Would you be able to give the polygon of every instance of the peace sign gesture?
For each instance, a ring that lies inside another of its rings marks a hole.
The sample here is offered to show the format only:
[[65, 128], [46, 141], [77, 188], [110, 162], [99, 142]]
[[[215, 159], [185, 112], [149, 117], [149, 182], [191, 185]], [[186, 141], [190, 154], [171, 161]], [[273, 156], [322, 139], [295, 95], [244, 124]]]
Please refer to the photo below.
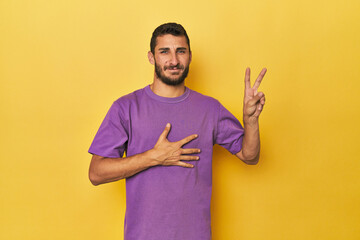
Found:
[[257, 91], [264, 76], [267, 70], [266, 68], [263, 68], [256, 80], [253, 86], [254, 87], [251, 87], [250, 80], [250, 68], [246, 68], [245, 79], [245, 83], [244, 104], [243, 113], [244, 123], [256, 123], [265, 103], [265, 97], [264, 93], [260, 92]]

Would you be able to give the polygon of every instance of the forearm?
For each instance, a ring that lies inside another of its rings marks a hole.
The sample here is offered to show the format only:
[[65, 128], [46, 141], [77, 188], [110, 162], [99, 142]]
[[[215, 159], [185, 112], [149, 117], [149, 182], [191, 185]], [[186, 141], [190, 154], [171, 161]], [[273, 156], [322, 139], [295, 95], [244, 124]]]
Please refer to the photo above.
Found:
[[150, 150], [146, 152], [128, 157], [120, 158], [107, 158], [96, 155], [93, 155], [90, 165], [89, 172], [89, 178], [93, 185], [97, 185], [101, 184], [115, 181], [129, 177], [134, 175], [146, 169], [158, 164], [151, 156]]
[[244, 135], [243, 140], [242, 147], [241, 151], [237, 154], [236, 155], [247, 164], [257, 164], [259, 159], [260, 149], [260, 145], [259, 126], [258, 121], [251, 123], [252, 124], [244, 122]]
[[259, 123], [258, 121], [260, 113], [262, 112], [265, 102], [265, 97], [264, 93], [257, 91], [260, 84], [267, 70], [268, 69], [264, 68], [263, 69], [256, 80], [252, 88], [250, 82], [250, 68], [247, 68], [245, 75], [245, 86], [243, 115], [244, 123], [244, 135], [242, 147], [241, 151], [235, 155], [248, 164], [257, 164], [259, 159], [260, 149]]
[[123, 158], [108, 158], [96, 155], [93, 155], [90, 165], [89, 172], [89, 178], [93, 185], [97, 185], [115, 181], [132, 176], [151, 167], [159, 165], [172, 166], [177, 166], [189, 168], [195, 167], [191, 164], [182, 161], [192, 161], [199, 160], [199, 156], [190, 156], [187, 154], [196, 154], [200, 153], [200, 149], [196, 148], [191, 148], [183, 149], [182, 146], [196, 138], [197, 138], [197, 134], [190, 135], [176, 142], [170, 142], [167, 140], [167, 136], [170, 130], [171, 125], [167, 124], [163, 132], [160, 136], [154, 148], [143, 153]]

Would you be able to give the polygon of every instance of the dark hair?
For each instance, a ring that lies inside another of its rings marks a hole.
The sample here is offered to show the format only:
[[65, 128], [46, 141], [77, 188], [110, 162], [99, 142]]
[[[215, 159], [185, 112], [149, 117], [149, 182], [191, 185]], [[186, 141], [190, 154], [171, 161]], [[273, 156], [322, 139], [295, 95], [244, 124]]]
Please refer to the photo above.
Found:
[[185, 36], [189, 47], [189, 52], [190, 50], [190, 41], [185, 29], [184, 29], [182, 25], [175, 23], [166, 23], [157, 27], [153, 32], [150, 44], [150, 49], [153, 54], [154, 54], [154, 50], [156, 45], [156, 41], [158, 36], [162, 36], [168, 34], [170, 34], [174, 36]]

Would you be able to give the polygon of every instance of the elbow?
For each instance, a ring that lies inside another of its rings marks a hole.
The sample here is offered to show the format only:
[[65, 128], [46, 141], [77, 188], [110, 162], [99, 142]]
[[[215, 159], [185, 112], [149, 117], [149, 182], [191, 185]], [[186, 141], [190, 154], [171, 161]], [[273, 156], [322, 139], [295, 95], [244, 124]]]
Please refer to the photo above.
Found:
[[250, 153], [246, 151], [245, 153], [243, 150], [243, 148], [241, 151], [236, 154], [236, 156], [246, 164], [249, 165], [257, 165], [259, 161], [260, 154], [259, 150], [257, 153]]
[[101, 184], [101, 183], [100, 179], [95, 175], [97, 174], [94, 174], [90, 169], [89, 171], [89, 179], [91, 183], [95, 186], [97, 186]]
[[91, 182], [93, 186], [97, 186], [101, 184], [100, 183], [90, 179], [90, 183]]
[[91, 161], [88, 172], [88, 177], [91, 183], [95, 186], [99, 185], [103, 183], [102, 180], [101, 175], [99, 175], [99, 161], [100, 157], [94, 155]]
[[244, 159], [243, 162], [247, 164], [248, 165], [257, 165], [259, 161], [259, 153], [257, 156], [253, 157], [249, 157]]
[[259, 161], [259, 158], [251, 160], [244, 160], [244, 162], [248, 165], [257, 165]]

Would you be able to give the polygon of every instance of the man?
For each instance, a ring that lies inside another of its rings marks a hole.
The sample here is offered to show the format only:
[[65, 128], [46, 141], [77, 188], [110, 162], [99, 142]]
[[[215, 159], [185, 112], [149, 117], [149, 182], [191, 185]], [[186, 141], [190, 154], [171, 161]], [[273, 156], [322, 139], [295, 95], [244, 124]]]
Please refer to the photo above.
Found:
[[[115, 181], [126, 178], [126, 193], [125, 240], [196, 240], [211, 239], [210, 205], [212, 182], [212, 149], [214, 144], [220, 144], [247, 164], [256, 164], [259, 159], [260, 142], [258, 118], [265, 103], [264, 93], [256, 92], [267, 69], [262, 70], [253, 87], [250, 86], [250, 69], [245, 70], [244, 129], [237, 119], [216, 100], [185, 87], [184, 81], [187, 76], [192, 56], [189, 39], [184, 28], [177, 23], [168, 23], [160, 26], [154, 31], [151, 41], [151, 49], [148, 53], [148, 58], [151, 64], [155, 65], [154, 78], [152, 84], [120, 98], [114, 102], [101, 125], [89, 150], [93, 154], [89, 171], [89, 178], [94, 185]], [[126, 157], [122, 156], [126, 151]]]

